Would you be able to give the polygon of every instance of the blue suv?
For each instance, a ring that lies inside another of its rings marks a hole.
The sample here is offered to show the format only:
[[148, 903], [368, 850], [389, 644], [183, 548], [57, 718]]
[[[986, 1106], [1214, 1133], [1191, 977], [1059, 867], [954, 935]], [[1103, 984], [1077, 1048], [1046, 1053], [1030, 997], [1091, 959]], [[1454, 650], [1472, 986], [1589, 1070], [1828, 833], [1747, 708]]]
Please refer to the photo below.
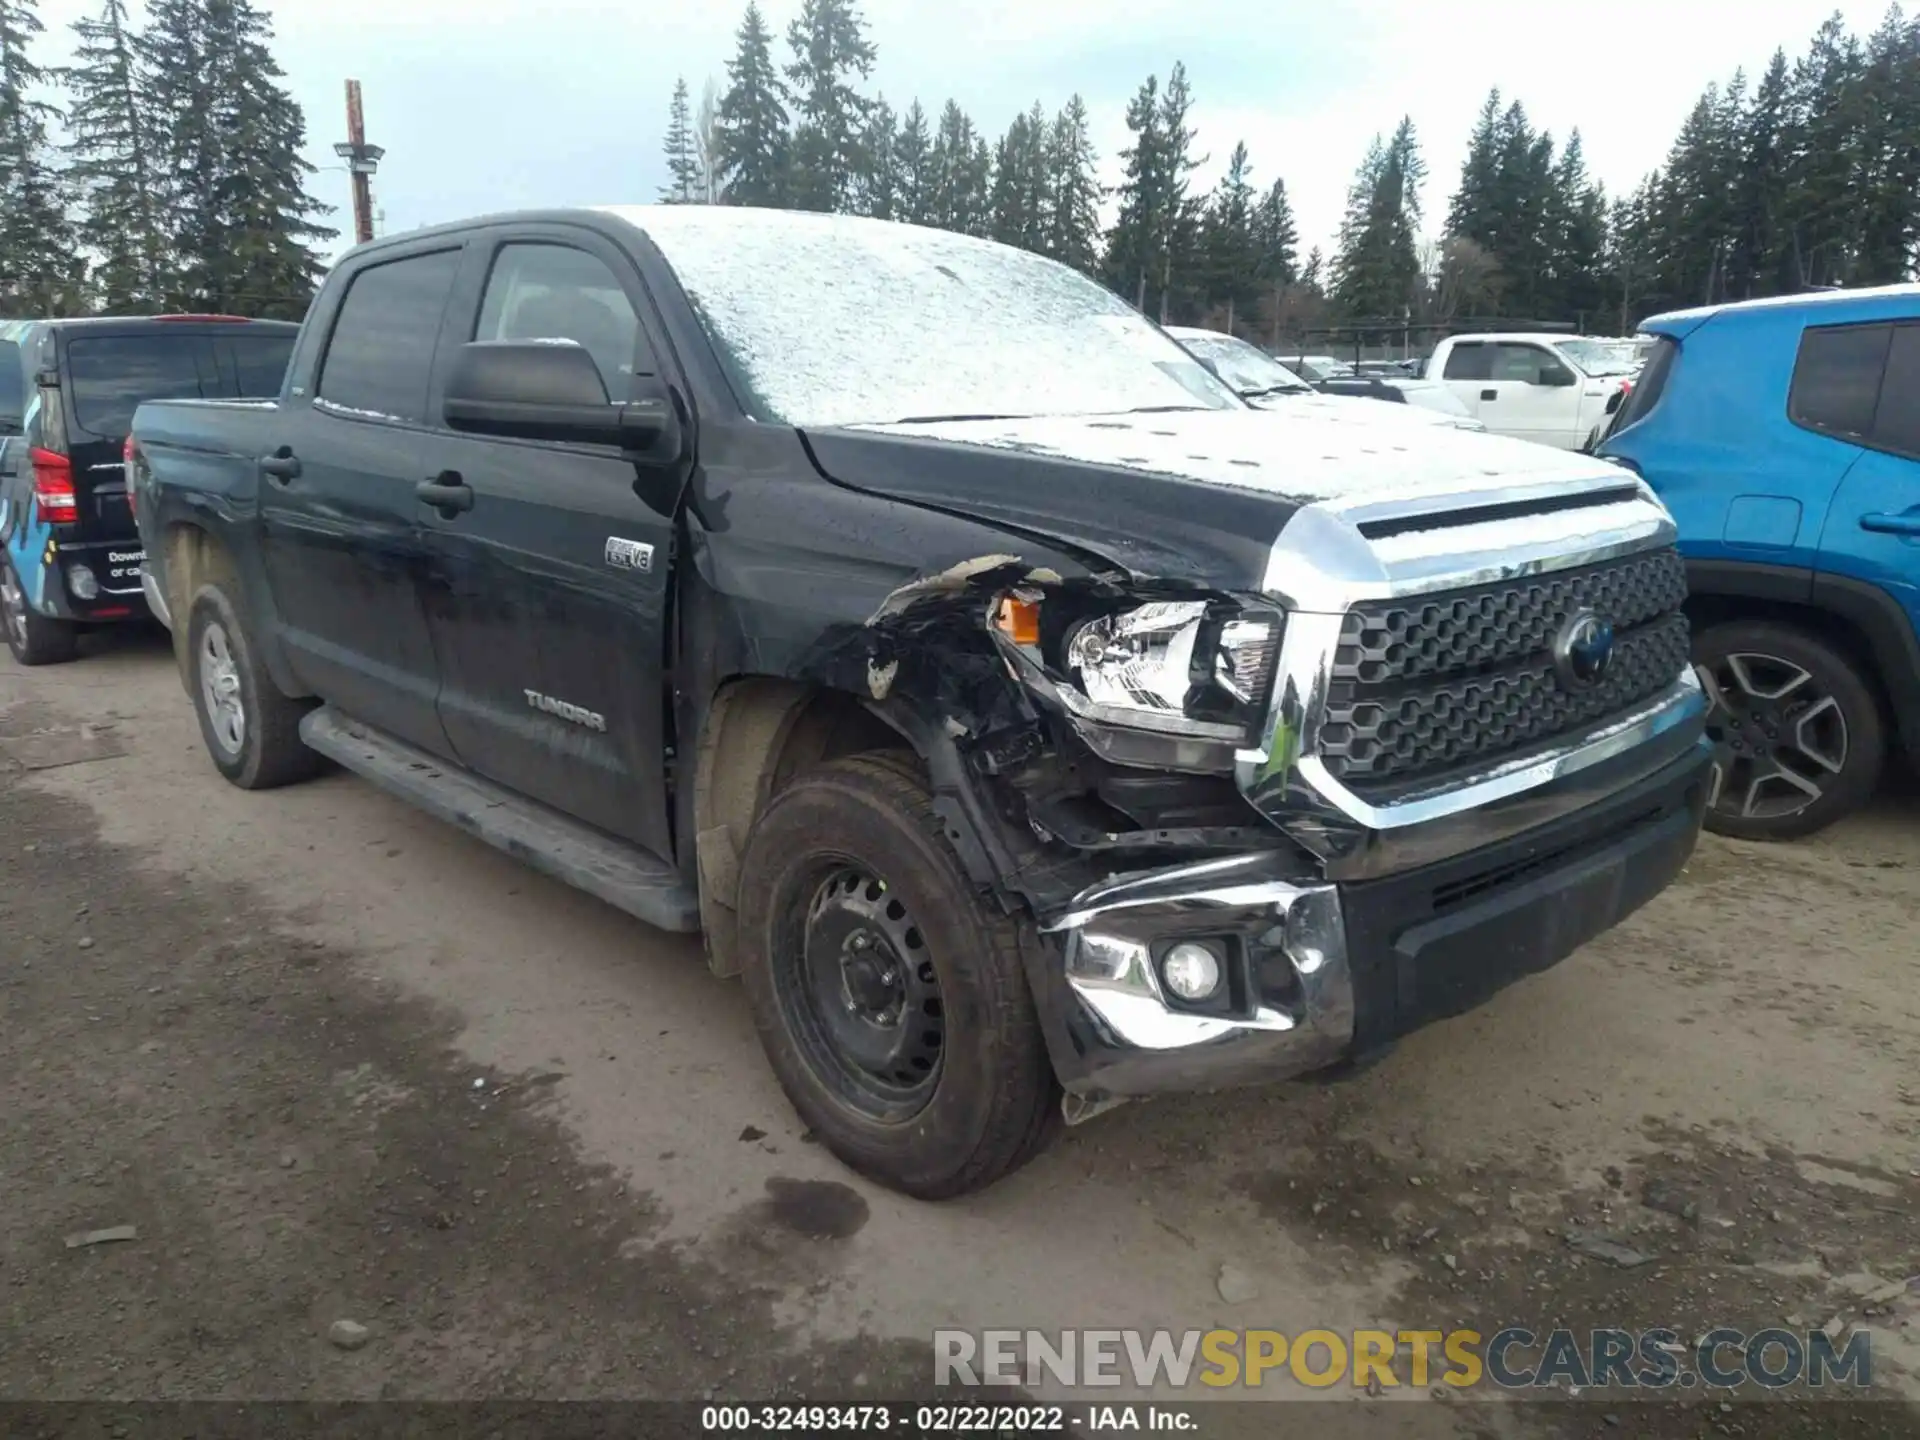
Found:
[[1709, 724], [1720, 757], [1707, 824], [1720, 833], [1751, 839], [1786, 839], [1813, 833], [1854, 810], [1872, 794], [1890, 750], [1920, 757], [1920, 284], [1866, 290], [1818, 293], [1668, 313], [1642, 325], [1657, 346], [1598, 451], [1637, 472], [1658, 491], [1677, 519], [1690, 583], [1695, 661], [1715, 703]]

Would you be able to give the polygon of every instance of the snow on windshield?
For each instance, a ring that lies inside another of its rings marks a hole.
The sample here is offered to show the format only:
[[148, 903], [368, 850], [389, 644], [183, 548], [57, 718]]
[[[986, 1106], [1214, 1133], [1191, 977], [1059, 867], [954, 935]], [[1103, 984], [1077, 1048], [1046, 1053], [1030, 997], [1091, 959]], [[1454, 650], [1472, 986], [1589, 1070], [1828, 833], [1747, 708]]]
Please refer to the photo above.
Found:
[[1240, 402], [1183, 350], [1102, 286], [1052, 261], [976, 238], [867, 219], [726, 207], [623, 207], [614, 212], [644, 230], [662, 252], [722, 353], [731, 361], [754, 412], [796, 426], [850, 425], [948, 417], [1091, 414], [1162, 408], [1239, 408]]
[[1289, 370], [1246, 341], [1224, 335], [1197, 335], [1189, 332], [1176, 335], [1182, 345], [1197, 356], [1214, 364], [1220, 377], [1243, 395], [1275, 389], [1300, 390], [1310, 389]]

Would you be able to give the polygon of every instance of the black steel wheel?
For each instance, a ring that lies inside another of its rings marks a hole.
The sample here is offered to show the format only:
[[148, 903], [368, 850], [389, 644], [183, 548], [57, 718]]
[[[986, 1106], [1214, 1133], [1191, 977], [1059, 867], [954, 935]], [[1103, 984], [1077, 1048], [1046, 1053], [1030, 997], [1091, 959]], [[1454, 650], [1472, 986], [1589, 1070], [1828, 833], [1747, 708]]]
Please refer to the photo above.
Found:
[[756, 818], [742, 857], [738, 885], [743, 983], [769, 1064], [802, 1120], [842, 1162], [886, 1185], [923, 1199], [947, 1198], [983, 1188], [1022, 1165], [1044, 1146], [1060, 1122], [1060, 1097], [1027, 978], [1028, 947], [1041, 944], [1028, 917], [1006, 914], [970, 881], [946, 834], [914, 757], [879, 752], [835, 760], [803, 773], [787, 785]]
[[795, 1037], [818, 1072], [832, 1084], [844, 1102], [882, 1122], [900, 1123], [926, 1107], [939, 1080], [946, 1019], [939, 980], [922, 934], [901, 898], [859, 864], [828, 859], [818, 867], [820, 877], [803, 916], [797, 909], [775, 922], [784, 924], [772, 956], [782, 1003], [794, 1021]]
[[1736, 622], [1708, 629], [1695, 643], [1695, 665], [1712, 704], [1706, 727], [1715, 748], [1716, 772], [1707, 820], [1708, 828], [1737, 838], [1776, 840], [1795, 838], [1823, 829], [1859, 807], [1872, 794], [1884, 765], [1884, 725], [1876, 697], [1852, 661], [1824, 640], [1792, 627], [1768, 622]]

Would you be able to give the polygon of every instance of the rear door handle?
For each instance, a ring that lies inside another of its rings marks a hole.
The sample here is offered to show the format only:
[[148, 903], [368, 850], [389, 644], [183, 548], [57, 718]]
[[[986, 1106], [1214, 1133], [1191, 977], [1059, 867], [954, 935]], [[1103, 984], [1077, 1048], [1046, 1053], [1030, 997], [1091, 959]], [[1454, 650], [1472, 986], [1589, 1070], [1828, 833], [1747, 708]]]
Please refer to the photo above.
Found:
[[1486, 401], [1490, 401], [1497, 400], [1498, 396], [1497, 390], [1491, 389], [1483, 389], [1480, 393], [1479, 400]]
[[1920, 537], [1920, 514], [1899, 514], [1871, 513], [1861, 517], [1859, 524], [1862, 529], [1871, 532], [1913, 537]]
[[472, 510], [475, 494], [456, 471], [443, 473], [416, 486], [416, 493], [420, 501], [435, 508], [444, 518], [450, 518], [456, 513]]
[[260, 460], [260, 468], [266, 475], [284, 484], [298, 477], [301, 473], [301, 463], [289, 447], [283, 447]]

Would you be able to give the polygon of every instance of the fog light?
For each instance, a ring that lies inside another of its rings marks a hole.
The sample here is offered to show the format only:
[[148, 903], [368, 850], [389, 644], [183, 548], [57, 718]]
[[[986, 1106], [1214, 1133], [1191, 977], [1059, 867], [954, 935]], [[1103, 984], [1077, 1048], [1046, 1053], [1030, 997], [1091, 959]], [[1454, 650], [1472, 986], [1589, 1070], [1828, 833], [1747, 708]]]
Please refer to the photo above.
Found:
[[71, 591], [78, 599], [91, 601], [99, 595], [99, 584], [92, 571], [83, 564], [72, 564], [68, 571], [68, 581]]
[[1197, 942], [1183, 942], [1171, 947], [1162, 963], [1162, 974], [1169, 989], [1184, 1001], [1195, 1002], [1206, 1000], [1218, 990], [1221, 979], [1221, 965], [1212, 948]]

